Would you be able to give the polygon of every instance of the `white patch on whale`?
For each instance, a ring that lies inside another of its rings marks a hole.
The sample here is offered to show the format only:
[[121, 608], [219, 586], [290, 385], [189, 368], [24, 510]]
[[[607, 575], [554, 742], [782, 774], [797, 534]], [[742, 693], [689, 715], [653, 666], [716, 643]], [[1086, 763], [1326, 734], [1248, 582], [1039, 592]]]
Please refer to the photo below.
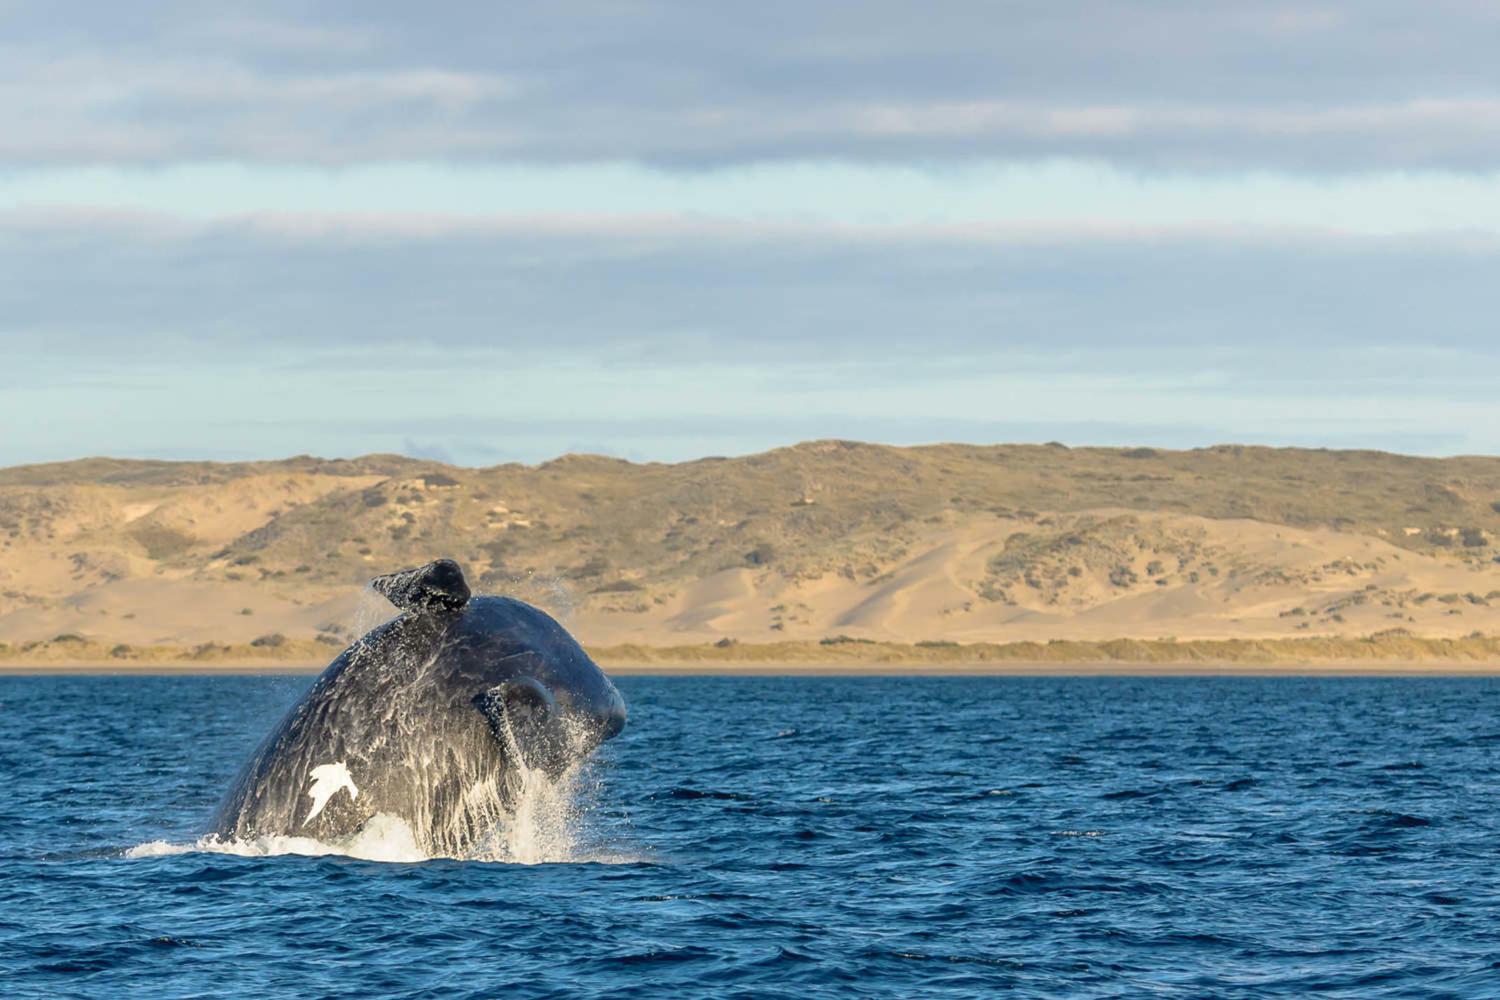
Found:
[[359, 792], [345, 763], [339, 762], [319, 765], [310, 772], [312, 786], [307, 793], [313, 800], [313, 806], [301, 826], [305, 826], [321, 813], [331, 797], [341, 789], [347, 789], [352, 799], [358, 799]]

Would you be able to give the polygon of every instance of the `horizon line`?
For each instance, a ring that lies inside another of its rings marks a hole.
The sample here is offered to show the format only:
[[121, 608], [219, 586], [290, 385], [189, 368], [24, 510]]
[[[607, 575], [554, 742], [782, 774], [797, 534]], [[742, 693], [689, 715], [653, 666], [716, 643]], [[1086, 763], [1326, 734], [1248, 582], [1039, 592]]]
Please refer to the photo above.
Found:
[[1466, 453], [1439, 456], [1396, 451], [1379, 448], [1345, 448], [1322, 446], [1258, 444], [1228, 441], [1190, 448], [1176, 448], [1145, 444], [1127, 445], [1071, 444], [1060, 441], [1000, 441], [984, 442], [947, 440], [908, 444], [895, 444], [852, 438], [811, 438], [760, 450], [727, 454], [707, 454], [688, 459], [639, 461], [599, 452], [567, 451], [538, 462], [515, 461], [476, 465], [396, 452], [369, 452], [356, 455], [327, 456], [302, 453], [278, 457], [233, 459], [205, 458], [143, 458], [112, 455], [87, 455], [68, 459], [0, 465], [1, 472], [101, 462], [164, 466], [285, 464], [302, 461], [332, 463], [395, 459], [432, 466], [477, 471], [511, 467], [538, 469], [571, 459], [596, 459], [631, 466], [676, 466], [750, 458], [819, 445], [908, 451], [945, 448], [1001, 449], [1005, 448], [1106, 452], [1137, 459], [1229, 451], [1254, 451], [1377, 456], [1435, 462], [1471, 459], [1500, 459], [1500, 454]]

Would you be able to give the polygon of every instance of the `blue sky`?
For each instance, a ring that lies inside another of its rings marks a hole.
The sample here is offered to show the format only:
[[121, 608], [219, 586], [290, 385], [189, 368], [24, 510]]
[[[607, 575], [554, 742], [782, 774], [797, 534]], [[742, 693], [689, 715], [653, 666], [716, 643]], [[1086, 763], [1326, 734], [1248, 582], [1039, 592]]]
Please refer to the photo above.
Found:
[[871, 3], [851, 4], [212, 4], [0, 6], [0, 464], [93, 455], [235, 458], [401, 451], [474, 464], [536, 460], [579, 449], [653, 461], [745, 452], [816, 437], [1196, 446], [1226, 441], [1381, 448], [1435, 454], [1500, 451], [1500, 83], [1490, 67], [1500, 15], [1479, 4]]

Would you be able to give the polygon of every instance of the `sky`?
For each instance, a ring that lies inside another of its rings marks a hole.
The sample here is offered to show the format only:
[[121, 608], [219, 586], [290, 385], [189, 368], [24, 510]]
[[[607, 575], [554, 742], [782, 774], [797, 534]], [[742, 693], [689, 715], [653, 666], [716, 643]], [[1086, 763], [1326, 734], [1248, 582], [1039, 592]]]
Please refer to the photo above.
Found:
[[549, 2], [152, 3], [0, 1], [0, 466], [89, 456], [236, 459], [398, 452], [477, 466], [588, 451], [650, 462], [742, 453], [831, 436], [893, 443], [1022, 441], [1186, 447], [1235, 442], [1448, 454], [1500, 452], [1500, 8], [1477, 2], [942, 2]]

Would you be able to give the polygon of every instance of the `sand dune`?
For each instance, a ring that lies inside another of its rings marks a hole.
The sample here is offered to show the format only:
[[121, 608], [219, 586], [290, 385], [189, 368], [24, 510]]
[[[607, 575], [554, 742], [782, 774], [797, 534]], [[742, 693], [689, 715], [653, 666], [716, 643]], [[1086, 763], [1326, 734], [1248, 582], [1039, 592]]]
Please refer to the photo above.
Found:
[[541, 466], [466, 470], [386, 456], [332, 463], [310, 458], [242, 466], [103, 461], [0, 471], [0, 657], [60, 636], [130, 647], [305, 642], [332, 648], [360, 628], [361, 586], [371, 575], [445, 554], [465, 563], [477, 589], [515, 594], [551, 609], [591, 645], [668, 646], [734, 640], [751, 644], [848, 638], [894, 643], [1147, 639], [1203, 640], [1365, 636], [1397, 629], [1432, 638], [1500, 632], [1500, 571], [1489, 544], [1500, 523], [1500, 463], [1489, 459], [1419, 460], [1365, 453], [1209, 449], [1190, 453], [1010, 447], [903, 449], [824, 442], [747, 458], [658, 467], [576, 456]]
[[[683, 610], [662, 619], [649, 610], [633, 615], [583, 608], [576, 613], [576, 628], [598, 642], [658, 644], [730, 635], [750, 641], [817, 638], [835, 634], [897, 642], [943, 639], [964, 642], [1133, 637], [1252, 638], [1305, 635], [1364, 635], [1396, 627], [1438, 637], [1500, 629], [1500, 609], [1482, 596], [1500, 586], [1500, 572], [1399, 549], [1382, 540], [1241, 521], [1218, 521], [1174, 515], [1143, 516], [1145, 527], [1199, 536], [1214, 553], [1214, 574], [1186, 567], [1152, 577], [1145, 569], [1164, 554], [1161, 549], [1143, 548], [1134, 565], [1140, 581], [1129, 587], [1110, 586], [1095, 568], [1081, 573], [1076, 592], [1052, 600], [1023, 585], [1005, 600], [984, 600], [975, 592], [989, 556], [1018, 525], [1008, 522], [933, 533], [906, 559], [872, 582], [823, 579], [793, 586], [775, 575], [733, 571], [733, 588], [716, 579], [686, 593]], [[1081, 512], [1103, 520], [1119, 511]]]

